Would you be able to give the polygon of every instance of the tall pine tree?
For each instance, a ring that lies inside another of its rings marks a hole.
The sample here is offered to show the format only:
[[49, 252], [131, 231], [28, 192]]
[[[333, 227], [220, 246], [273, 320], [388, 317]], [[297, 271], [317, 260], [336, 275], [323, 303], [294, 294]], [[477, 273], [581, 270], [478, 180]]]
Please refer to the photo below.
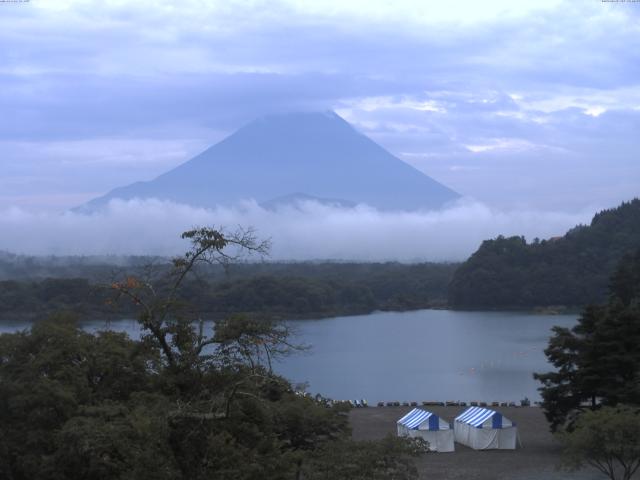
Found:
[[623, 258], [611, 280], [609, 302], [602, 306], [589, 306], [583, 312], [576, 326], [571, 329], [556, 327], [545, 354], [556, 370], [548, 373], [537, 373], [533, 376], [542, 383], [541, 391], [545, 413], [553, 430], [566, 426], [570, 428], [575, 415], [586, 409], [596, 409], [600, 405], [614, 405], [621, 404], [640, 405], [640, 305], [640, 249], [638, 251]]

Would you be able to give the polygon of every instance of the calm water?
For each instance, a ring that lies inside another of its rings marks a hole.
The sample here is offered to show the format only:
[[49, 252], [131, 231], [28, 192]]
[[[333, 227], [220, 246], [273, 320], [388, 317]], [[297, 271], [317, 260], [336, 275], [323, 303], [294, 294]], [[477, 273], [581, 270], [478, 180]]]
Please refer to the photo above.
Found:
[[[370, 402], [439, 400], [518, 401], [526, 396], [533, 400], [540, 399], [531, 373], [550, 369], [543, 352], [553, 325], [572, 326], [577, 316], [559, 316], [506, 312], [464, 312], [440, 310], [422, 310], [411, 312], [380, 312], [367, 315], [290, 322], [297, 330], [297, 342], [311, 345], [311, 351], [285, 359], [275, 368], [294, 383], [309, 382], [309, 391], [338, 399], [365, 398]], [[108, 323], [111, 329], [128, 331], [132, 337], [138, 337], [139, 329], [136, 321], [123, 321]], [[2, 323], [0, 332], [28, 328], [26, 323]], [[106, 328], [105, 322], [97, 321], [86, 325], [87, 329], [93, 331]]]
[[505, 312], [466, 312], [439, 310], [422, 310], [411, 312], [381, 312], [368, 315], [296, 322], [301, 340], [313, 346], [311, 353], [289, 359], [279, 367], [281, 372], [294, 382], [309, 381], [311, 390], [335, 398], [365, 398], [370, 402], [398, 400], [403, 401], [441, 400], [518, 401], [525, 396], [532, 400], [539, 400], [538, 385], [531, 376], [534, 371], [546, 371], [550, 368], [543, 353], [554, 325], [572, 326], [576, 321], [577, 316], [560, 316]]

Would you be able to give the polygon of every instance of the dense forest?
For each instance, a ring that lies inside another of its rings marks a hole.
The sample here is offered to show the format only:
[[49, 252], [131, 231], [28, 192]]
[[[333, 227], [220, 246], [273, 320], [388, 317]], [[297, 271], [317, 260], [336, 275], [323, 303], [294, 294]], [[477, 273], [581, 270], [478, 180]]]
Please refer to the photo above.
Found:
[[[534, 239], [530, 244], [522, 237], [504, 237], [488, 240], [464, 263], [426, 263], [408, 264], [394, 263], [304, 262], [237, 262], [230, 266], [205, 265], [183, 285], [184, 298], [202, 314], [215, 319], [238, 313], [258, 314], [273, 318], [295, 319], [369, 313], [378, 310], [406, 310], [438, 307], [465, 308], [496, 308], [579, 307], [606, 299], [609, 278], [620, 258], [640, 245], [640, 200], [635, 199], [616, 208], [597, 213], [589, 226], [579, 225], [562, 236], [546, 240]], [[113, 318], [134, 313], [132, 309], [114, 309], [108, 301], [108, 288], [113, 278], [129, 275], [139, 278], [160, 277], [172, 268], [167, 258], [152, 257], [31, 257], [0, 253], [0, 320], [39, 318], [53, 312], [69, 310], [85, 315]]]
[[[202, 314], [216, 319], [235, 313], [257, 313], [261, 315], [282, 318], [315, 317], [367, 313], [377, 310], [402, 310], [441, 306], [446, 303], [447, 287], [458, 264], [419, 263], [410, 265], [397, 263], [240, 263], [227, 267], [206, 265], [183, 285], [184, 298]], [[171, 268], [165, 259], [151, 258], [121, 258], [112, 263], [106, 263], [104, 259], [78, 258], [61, 259], [57, 258], [40, 259], [5, 255], [0, 262], [0, 269], [8, 279], [0, 281], [0, 319], [34, 318], [58, 311], [70, 310], [84, 315], [113, 316], [134, 313], [131, 309], [114, 308], [108, 301], [108, 288], [113, 278], [128, 275], [144, 278], [149, 276], [160, 277]]]
[[626, 254], [635, 250], [640, 244], [640, 200], [635, 199], [612, 209], [603, 211], [595, 215], [590, 225], [575, 227], [562, 237], [528, 242], [522, 237], [501, 237], [483, 242], [479, 249], [457, 270], [449, 287], [449, 305], [455, 308], [525, 308], [549, 306], [583, 306], [589, 303], [601, 302], [606, 299], [609, 279], [621, 258]]
[[608, 301], [600, 305], [590, 304], [583, 309], [576, 325], [570, 328], [555, 326], [545, 353], [555, 370], [548, 373], [539, 373], [534, 375], [542, 384], [541, 390], [545, 412], [553, 430], [571, 425], [576, 412], [597, 408], [601, 405], [614, 406], [620, 404], [640, 406], [640, 350], [636, 347], [640, 341], [640, 248], [632, 254], [625, 255], [609, 280]]
[[578, 470], [587, 465], [599, 471], [605, 478], [630, 480], [640, 467], [640, 352], [637, 347], [640, 340], [640, 248], [633, 253], [624, 256], [610, 280], [608, 302], [598, 305], [589, 305], [584, 308], [576, 324], [571, 328], [556, 326], [544, 352], [553, 370], [533, 375], [541, 383], [542, 407], [552, 429], [564, 447], [562, 466], [571, 470]]
[[[0, 335], [0, 478], [10, 480], [107, 480], [111, 479], [196, 480], [214, 479], [245, 480], [324, 480], [415, 479], [418, 475], [411, 458], [427, 451], [425, 442], [388, 437], [382, 441], [352, 442], [347, 419], [348, 405], [296, 391], [288, 381], [272, 372], [271, 361], [294, 353], [300, 348], [291, 343], [286, 325], [235, 315], [216, 323], [215, 331], [206, 331], [202, 322], [186, 314], [182, 287], [186, 279], [195, 274], [197, 264], [225, 259], [223, 250], [236, 239], [205, 228], [192, 234], [193, 247], [150, 283], [131, 276], [115, 278], [108, 289], [115, 305], [132, 304], [143, 332], [140, 340], [129, 339], [126, 334], [108, 331], [91, 334], [79, 328], [83, 317], [77, 313], [58, 315], [34, 324], [30, 330]], [[260, 251], [260, 245], [246, 236], [236, 241], [246, 250]]]

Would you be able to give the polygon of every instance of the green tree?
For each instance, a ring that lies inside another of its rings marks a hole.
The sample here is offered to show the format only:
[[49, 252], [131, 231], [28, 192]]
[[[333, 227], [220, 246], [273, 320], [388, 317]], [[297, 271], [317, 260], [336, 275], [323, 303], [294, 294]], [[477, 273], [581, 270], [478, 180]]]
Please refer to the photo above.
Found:
[[606, 301], [608, 283], [617, 266], [625, 254], [638, 248], [640, 244], [640, 199], [636, 198], [613, 209], [602, 211], [595, 215], [588, 226], [580, 225], [568, 231], [565, 235], [537, 242], [527, 243], [523, 237], [516, 236], [508, 238], [501, 236], [483, 242], [476, 252], [457, 269], [449, 285], [449, 304], [455, 307], [470, 308], [488, 308], [556, 306], [583, 306]]
[[108, 479], [243, 480], [323, 478], [316, 476], [329, 469], [335, 472], [367, 471], [367, 478], [394, 478], [400, 480], [416, 478], [411, 456], [419, 453], [410, 442], [398, 439], [363, 444], [351, 442], [345, 406], [297, 394], [286, 379], [280, 377], [271, 370], [271, 360], [296, 349], [289, 341], [287, 328], [241, 315], [218, 322], [214, 332], [204, 332], [204, 324], [184, 300], [181, 289], [188, 274], [196, 273], [197, 266], [213, 262], [225, 265], [247, 252], [265, 252], [264, 245], [246, 231], [227, 236], [219, 231], [204, 228], [184, 233], [192, 247], [185, 256], [175, 259], [172, 271], [140, 278], [128, 277], [112, 282], [111, 289], [118, 297], [128, 298], [139, 311], [143, 335], [140, 342], [114, 332], [89, 333], [82, 330], [74, 317], [58, 316], [34, 325], [29, 331], [0, 335], [0, 475], [10, 480], [104, 480]]
[[640, 466], [640, 413], [637, 408], [625, 406], [618, 407], [604, 407], [596, 411], [588, 411], [581, 415], [577, 420], [571, 432], [565, 432], [559, 436], [564, 445], [563, 460], [563, 465], [570, 470], [577, 470], [586, 464], [598, 470], [612, 480], [630, 480]]
[[640, 298], [638, 294], [640, 282], [640, 252], [624, 257], [613, 277], [609, 302], [603, 306], [590, 306], [585, 309], [576, 326], [571, 329], [556, 327], [545, 352], [550, 362], [557, 369], [553, 372], [533, 374], [542, 384], [541, 391], [545, 412], [553, 430], [570, 425], [573, 418], [585, 409], [594, 409], [601, 405], [616, 405], [620, 403], [640, 406], [640, 351], [637, 347], [640, 342]]
[[227, 235], [224, 231], [210, 228], [198, 228], [183, 233], [182, 237], [191, 243], [190, 249], [182, 256], [173, 259], [173, 268], [168, 275], [161, 271], [159, 278], [151, 268], [146, 278], [139, 278], [128, 276], [124, 279], [112, 282], [111, 287], [117, 294], [116, 300], [121, 297], [129, 298], [139, 310], [139, 321], [143, 330], [143, 340], [159, 349], [168, 368], [175, 373], [185, 375], [191, 372], [200, 372], [211, 357], [203, 354], [207, 346], [216, 343], [212, 336], [205, 333], [203, 320], [197, 317], [197, 327], [193, 323], [193, 312], [181, 296], [181, 290], [187, 276], [196, 272], [197, 267], [203, 264], [218, 264], [226, 267], [249, 253], [266, 254], [269, 248], [269, 242], [258, 241], [253, 231], [240, 229]]
[[0, 335], [0, 455], [4, 456], [3, 464], [12, 472], [7, 478], [22, 479], [54, 478], [56, 453], [61, 444], [59, 435], [66, 425], [85, 410], [104, 403], [126, 404], [137, 393], [151, 389], [152, 380], [149, 375], [149, 367], [157, 360], [154, 355], [122, 334], [107, 332], [92, 335], [79, 329], [75, 318], [67, 316], [55, 316], [47, 321], [35, 324], [29, 331]]
[[310, 480], [410, 480], [418, 478], [418, 473], [414, 464], [408, 460], [426, 453], [429, 445], [422, 439], [403, 439], [387, 435], [382, 441], [356, 442], [345, 441], [329, 443], [314, 452], [304, 470], [304, 478]]

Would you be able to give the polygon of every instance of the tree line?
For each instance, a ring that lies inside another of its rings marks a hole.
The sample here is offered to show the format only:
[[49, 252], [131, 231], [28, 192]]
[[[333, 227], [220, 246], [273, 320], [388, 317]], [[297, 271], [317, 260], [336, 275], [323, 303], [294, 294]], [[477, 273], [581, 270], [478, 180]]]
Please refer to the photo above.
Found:
[[559, 305], [577, 307], [606, 300], [609, 279], [621, 258], [640, 246], [640, 199], [635, 199], [616, 208], [596, 213], [589, 226], [577, 226], [563, 236], [546, 240], [534, 239], [530, 244], [522, 236], [508, 237], [499, 236], [495, 239], [484, 241], [477, 251], [456, 270], [448, 290], [448, 304], [455, 308], [527, 308]]
[[128, 304], [135, 310], [143, 332], [141, 340], [131, 340], [126, 334], [107, 331], [91, 334], [78, 327], [78, 315], [61, 314], [35, 324], [28, 330], [0, 336], [0, 478], [11, 480], [201, 479], [242, 480], [275, 479], [317, 480], [342, 479], [417, 479], [417, 474], [412, 458], [427, 451], [424, 442], [388, 437], [382, 441], [355, 442], [350, 439], [346, 405], [300, 394], [283, 378], [272, 372], [271, 361], [300, 349], [290, 341], [286, 325], [236, 314], [216, 323], [215, 330], [207, 331], [192, 305], [184, 298], [182, 287], [201, 267], [212, 263], [225, 264], [238, 260], [227, 252], [232, 246], [242, 253], [260, 252], [266, 247], [249, 232], [224, 233], [203, 227], [183, 234], [193, 247], [183, 256], [174, 259], [171, 270], [143, 277], [127, 275], [113, 280], [109, 288], [114, 305]]
[[[368, 313], [377, 310], [405, 310], [440, 306], [446, 304], [447, 286], [456, 268], [455, 264], [423, 263], [419, 264], [379, 263], [360, 264], [348, 263], [255, 264], [246, 263], [232, 265], [226, 271], [219, 266], [205, 266], [196, 277], [185, 279], [182, 288], [183, 298], [211, 318], [222, 318], [230, 314], [244, 313], [283, 318], [319, 317]], [[131, 306], [115, 309], [109, 301], [109, 285], [112, 278], [129, 275], [141, 278], [150, 275], [161, 277], [168, 274], [170, 267], [163, 262], [154, 266], [105, 269], [97, 278], [70, 278], [16, 279], [0, 281], [0, 320], [21, 318], [34, 319], [55, 311], [68, 310], [92, 317], [131, 315], [135, 312]]]
[[542, 405], [551, 426], [565, 446], [565, 465], [576, 469], [585, 464], [591, 465], [609, 478], [629, 480], [640, 467], [640, 348], [640, 248], [634, 252], [623, 257], [610, 280], [608, 300], [601, 304], [590, 304], [584, 310], [573, 328], [555, 327], [545, 353], [554, 371], [534, 375], [541, 383]]
[[[378, 263], [320, 262], [237, 262], [229, 269], [217, 264], [203, 267], [196, 278], [189, 278], [183, 286], [185, 298], [213, 319], [236, 313], [253, 313], [282, 318], [319, 317], [369, 313], [376, 310], [405, 310], [436, 307], [493, 309], [565, 306], [577, 308], [606, 299], [609, 278], [621, 258], [640, 244], [640, 200], [635, 199], [616, 208], [597, 213], [588, 226], [579, 225], [560, 237], [529, 242], [522, 236], [500, 237], [485, 241], [465, 263], [427, 263], [403, 264], [395, 262]], [[155, 273], [168, 273], [172, 266], [166, 259], [157, 257], [56, 257], [36, 258], [0, 253], [0, 319], [31, 318], [51, 312], [67, 309], [93, 316], [113, 315], [102, 286], [115, 276], [130, 275], [141, 277], [149, 274], [151, 266]], [[133, 311], [118, 310], [127, 315]]]

